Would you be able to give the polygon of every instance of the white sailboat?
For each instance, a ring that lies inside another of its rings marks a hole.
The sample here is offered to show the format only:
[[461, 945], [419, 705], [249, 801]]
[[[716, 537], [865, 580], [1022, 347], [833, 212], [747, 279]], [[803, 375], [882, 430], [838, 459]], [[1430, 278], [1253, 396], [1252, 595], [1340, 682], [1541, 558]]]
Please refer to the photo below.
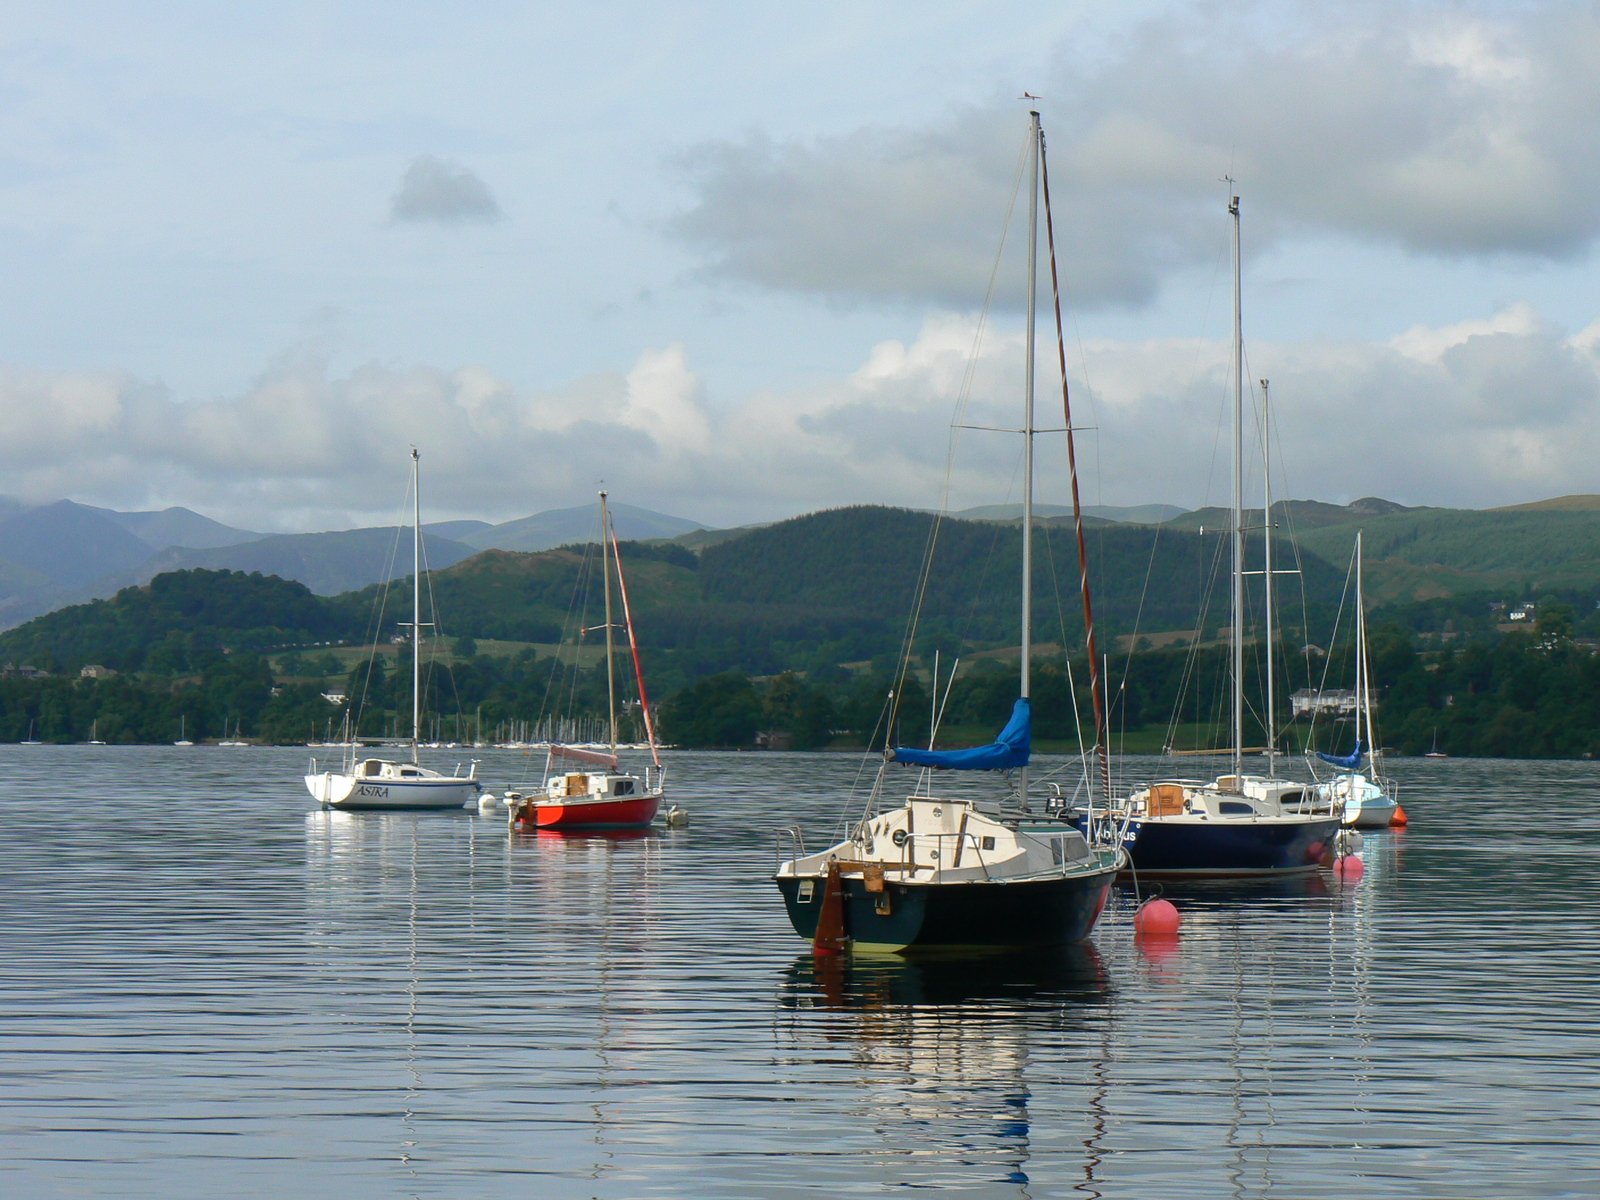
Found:
[[[1087, 939], [1102, 911], [1113, 879], [1128, 861], [1114, 841], [1096, 843], [1064, 821], [1029, 821], [1029, 764], [1031, 752], [1031, 663], [1034, 422], [1034, 331], [1039, 197], [1049, 203], [1043, 136], [1036, 111], [1030, 121], [1032, 164], [1023, 422], [1023, 498], [1019, 691], [1007, 724], [990, 745], [957, 750], [890, 747], [878, 771], [867, 813], [845, 840], [807, 854], [798, 825], [784, 831], [797, 853], [779, 865], [774, 878], [795, 931], [823, 954], [853, 947], [903, 952], [931, 948], [1066, 945]], [[933, 790], [934, 772], [983, 771], [998, 781], [993, 795], [982, 802], [956, 787], [937, 795]], [[899, 805], [885, 800], [886, 780], [895, 763], [924, 768], [912, 793]]]
[[1398, 790], [1394, 780], [1381, 776], [1381, 754], [1375, 734], [1367, 645], [1362, 580], [1362, 535], [1358, 530], [1354, 549], [1355, 599], [1355, 717], [1356, 745], [1349, 755], [1339, 756], [1318, 752], [1315, 758], [1345, 770], [1318, 784], [1318, 793], [1326, 799], [1343, 806], [1343, 824], [1360, 828], [1385, 828], [1406, 823], [1406, 816], [1398, 801]]
[[414, 447], [411, 452], [412, 464], [414, 570], [413, 574], [412, 661], [412, 725], [410, 762], [373, 758], [355, 759], [359, 743], [352, 741], [340, 770], [320, 770], [314, 758], [304, 781], [312, 797], [324, 807], [343, 809], [429, 809], [460, 808], [475, 800], [481, 790], [474, 761], [465, 774], [448, 775], [419, 764], [421, 735], [421, 665], [423, 642], [421, 615], [421, 544], [419, 454]]
[[194, 743], [186, 737], [186, 716], [180, 713], [180, 737], [172, 743], [178, 747], [192, 747]]

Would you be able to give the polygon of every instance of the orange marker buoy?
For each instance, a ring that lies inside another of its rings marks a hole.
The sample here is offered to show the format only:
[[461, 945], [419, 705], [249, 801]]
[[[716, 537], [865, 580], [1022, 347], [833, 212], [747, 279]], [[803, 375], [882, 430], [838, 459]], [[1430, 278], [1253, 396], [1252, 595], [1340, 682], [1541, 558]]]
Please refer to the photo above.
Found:
[[1358, 882], [1364, 874], [1364, 864], [1360, 855], [1352, 854], [1336, 859], [1333, 868], [1333, 874], [1343, 882], [1352, 884]]
[[1408, 819], [1403, 807], [1397, 804], [1389, 822], [1390, 827], [1402, 827], [1407, 825]]
[[1135, 914], [1134, 923], [1136, 935], [1174, 935], [1178, 932], [1181, 921], [1181, 916], [1175, 906], [1168, 901], [1157, 897], [1147, 901], [1139, 907]]

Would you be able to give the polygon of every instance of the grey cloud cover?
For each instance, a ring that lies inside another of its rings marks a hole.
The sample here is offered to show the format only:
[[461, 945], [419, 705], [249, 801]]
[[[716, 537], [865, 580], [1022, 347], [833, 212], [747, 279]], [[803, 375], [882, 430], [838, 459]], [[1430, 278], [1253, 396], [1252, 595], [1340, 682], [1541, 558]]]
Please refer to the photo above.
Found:
[[461, 165], [424, 153], [409, 165], [391, 202], [390, 218], [397, 223], [480, 224], [494, 223], [503, 219], [504, 214], [487, 186], [476, 174]]
[[[1259, 5], [1234, 13], [1214, 8], [1144, 24], [1091, 63], [1062, 55], [1043, 104], [1053, 175], [1063, 203], [1056, 227], [1078, 302], [1095, 307], [1137, 305], [1153, 298], [1171, 272], [1211, 260], [1224, 173], [1244, 181], [1253, 215], [1248, 254], [1269, 249], [1293, 234], [1319, 233], [1441, 258], [1500, 256], [1569, 261], [1588, 252], [1600, 230], [1600, 17], [1593, 6], [1559, 4], [1501, 13], [1505, 6], [1297, 6], [1304, 20], [1261, 22]], [[669, 230], [702, 255], [709, 276], [845, 301], [882, 300], [971, 304], [994, 253], [994, 214], [1003, 211], [1014, 174], [1020, 113], [957, 109], [926, 128], [864, 128], [849, 135], [778, 141], [761, 136], [701, 143], [674, 163], [693, 196]]]

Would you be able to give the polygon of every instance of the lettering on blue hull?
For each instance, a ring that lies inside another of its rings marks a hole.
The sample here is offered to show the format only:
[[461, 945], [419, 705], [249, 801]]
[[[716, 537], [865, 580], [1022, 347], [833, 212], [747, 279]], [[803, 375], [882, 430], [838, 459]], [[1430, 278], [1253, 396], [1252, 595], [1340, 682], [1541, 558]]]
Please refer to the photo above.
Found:
[[389, 795], [389, 787], [381, 786], [362, 784], [357, 786], [357, 795], [362, 798], [377, 799], [387, 799]]

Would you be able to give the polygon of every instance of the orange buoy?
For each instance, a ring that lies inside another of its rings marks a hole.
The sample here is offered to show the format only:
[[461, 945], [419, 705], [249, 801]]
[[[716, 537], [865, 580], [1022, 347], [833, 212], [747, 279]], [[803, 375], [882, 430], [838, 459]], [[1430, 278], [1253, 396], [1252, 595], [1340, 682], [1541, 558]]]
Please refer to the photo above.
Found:
[[1136, 935], [1173, 935], [1178, 932], [1181, 921], [1181, 916], [1175, 906], [1165, 899], [1157, 897], [1147, 901], [1137, 909], [1134, 920]]
[[1364, 864], [1359, 854], [1352, 854], [1338, 858], [1333, 865], [1333, 871], [1336, 877], [1346, 883], [1356, 883], [1361, 879], [1364, 873]]
[[1406, 826], [1409, 821], [1403, 807], [1397, 804], [1389, 822], [1390, 827]]

